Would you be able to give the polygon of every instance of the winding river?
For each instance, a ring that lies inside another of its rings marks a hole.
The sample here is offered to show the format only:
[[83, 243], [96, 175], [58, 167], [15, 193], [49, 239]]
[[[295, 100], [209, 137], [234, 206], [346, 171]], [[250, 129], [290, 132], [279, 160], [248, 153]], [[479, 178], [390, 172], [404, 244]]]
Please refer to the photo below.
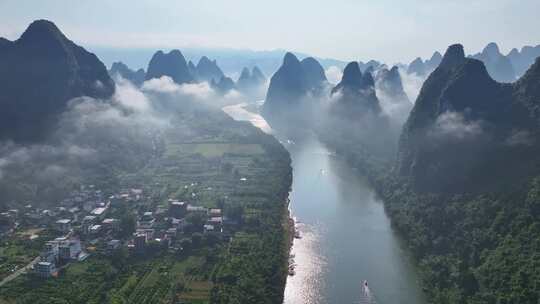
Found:
[[[285, 304], [362, 303], [397, 304], [425, 304], [415, 270], [402, 245], [392, 229], [382, 203], [361, 176], [333, 154], [313, 136], [300, 142], [282, 141], [291, 154], [293, 170], [293, 179], [290, 208], [293, 216], [297, 218], [301, 238], [295, 239], [292, 251], [296, 265], [295, 275], [288, 277], [285, 293]], [[249, 121], [266, 132], [273, 132], [261, 116], [245, 110], [246, 103], [225, 107], [224, 111], [235, 119]], [[364, 280], [368, 281], [370, 293], [368, 302], [361, 286]]]

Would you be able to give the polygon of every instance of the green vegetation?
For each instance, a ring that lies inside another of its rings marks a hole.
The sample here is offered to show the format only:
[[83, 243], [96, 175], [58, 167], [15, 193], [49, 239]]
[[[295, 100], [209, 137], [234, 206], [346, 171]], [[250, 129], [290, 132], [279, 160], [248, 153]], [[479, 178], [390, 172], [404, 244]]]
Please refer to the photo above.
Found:
[[[71, 265], [57, 278], [49, 280], [44, 280], [29, 276], [16, 280], [10, 287], [3, 290], [6, 297], [16, 303], [177, 303], [172, 301], [186, 291], [187, 282], [200, 279], [208, 275], [204, 267], [207, 262], [205, 258], [181, 258], [166, 255], [148, 259], [140, 259], [130, 258], [121, 263], [116, 263], [104, 256], [93, 257], [83, 262]], [[208, 303], [208, 297], [203, 301], [197, 303]]]
[[424, 195], [416, 193], [402, 183], [388, 183], [382, 189], [388, 212], [396, 228], [406, 239], [419, 264], [426, 292], [434, 303], [536, 303], [540, 297], [540, 234], [540, 176], [529, 184], [511, 192], [476, 195]]
[[207, 158], [220, 157], [225, 154], [248, 155], [264, 154], [264, 151], [259, 144], [241, 144], [219, 143], [181, 143], [179, 144], [170, 144], [167, 148], [167, 156], [172, 156], [177, 155], [180, 153], [195, 154], [199, 154]]
[[[30, 275], [22, 276], [0, 288], [0, 303], [198, 303], [281, 303], [287, 274], [288, 245], [287, 226], [287, 199], [291, 181], [290, 157], [278, 141], [247, 123], [236, 122], [221, 112], [195, 106], [175, 113], [173, 126], [155, 134], [151, 141], [156, 148], [146, 149], [144, 162], [135, 152], [125, 153], [122, 163], [139, 162], [131, 168], [117, 167], [108, 168], [105, 172], [114, 172], [113, 176], [104, 175], [100, 184], [111, 183], [105, 188], [107, 195], [118, 189], [141, 188], [150, 199], [137, 203], [135, 211], [129, 203], [113, 204], [111, 214], [120, 219], [120, 236], [130, 235], [135, 224], [132, 212], [142, 212], [168, 206], [168, 199], [187, 200], [190, 204], [223, 209], [224, 214], [237, 223], [230, 235], [220, 235], [187, 229], [180, 237], [178, 248], [165, 249], [159, 244], [150, 243], [151, 250], [143, 255], [128, 253], [126, 249], [110, 257], [97, 249], [85, 262], [72, 263], [61, 272], [58, 278], [43, 280]], [[186, 220], [189, 226], [198, 227], [202, 220], [191, 214]], [[119, 158], [130, 147], [124, 147], [111, 153], [110, 160]], [[95, 167], [92, 176], [97, 176], [101, 169]]]
[[[51, 231], [38, 229], [31, 229], [7, 238], [1, 239], [0, 254], [0, 280], [1, 280], [16, 270], [25, 266], [33, 260], [39, 253], [44, 243], [54, 237], [54, 235]], [[36, 234], [38, 238], [29, 239], [29, 235], [33, 235]]]
[[324, 138], [327, 144], [332, 147], [354, 167], [367, 176], [382, 198], [393, 226], [406, 242], [417, 263], [422, 280], [422, 284], [430, 302], [439, 304], [462, 303], [476, 304], [485, 303], [526, 303], [537, 304], [540, 297], [540, 197], [540, 176], [511, 188], [501, 188], [499, 192], [495, 191], [477, 194], [444, 194], [422, 193], [415, 190], [407, 182], [393, 178], [392, 167], [392, 160], [374, 157], [357, 143], [344, 140], [338, 136]]

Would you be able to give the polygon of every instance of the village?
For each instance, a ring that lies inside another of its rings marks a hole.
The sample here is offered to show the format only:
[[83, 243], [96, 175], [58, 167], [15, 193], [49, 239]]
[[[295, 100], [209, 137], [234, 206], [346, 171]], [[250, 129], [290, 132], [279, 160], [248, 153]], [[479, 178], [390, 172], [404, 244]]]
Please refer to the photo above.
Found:
[[[47, 294], [47, 298], [69, 299], [69, 303], [152, 303], [151, 298], [167, 298], [172, 303], [210, 303], [214, 297], [234, 297], [245, 292], [245, 288], [262, 291], [268, 286], [281, 286], [287, 274], [289, 247], [287, 228], [287, 195], [290, 188], [290, 159], [285, 149], [271, 137], [227, 117], [223, 112], [202, 109], [195, 112], [188, 111], [175, 121], [175, 127], [161, 134], [153, 151], [144, 157], [139, 154], [114, 154], [112, 165], [97, 169], [85, 168], [90, 173], [83, 176], [67, 175], [59, 182], [33, 184], [23, 179], [13, 186], [21, 189], [20, 195], [6, 198], [0, 217], [0, 302], [30, 302]], [[273, 281], [258, 280], [261, 276]]]
[[240, 222], [239, 218], [229, 218], [224, 216], [222, 208], [210, 208], [193, 205], [188, 202], [169, 198], [165, 204], [161, 204], [152, 209], [147, 209], [150, 198], [142, 189], [134, 188], [125, 189], [113, 195], [107, 196], [93, 185], [88, 185], [74, 191], [55, 208], [43, 209], [28, 204], [22, 209], [13, 209], [0, 214], [0, 233], [4, 238], [26, 228], [37, 233], [24, 235], [30, 241], [36, 238], [40, 232], [47, 231], [54, 237], [44, 243], [37, 256], [24, 268], [18, 266], [8, 270], [18, 275], [23, 273], [22, 269], [37, 277], [45, 279], [61, 275], [61, 270], [83, 260], [96, 253], [107, 255], [112, 255], [121, 250], [126, 250], [129, 255], [145, 255], [153, 251], [166, 250], [172, 253], [180, 252], [195, 244], [200, 243], [202, 238], [210, 239], [214, 242], [228, 241]]

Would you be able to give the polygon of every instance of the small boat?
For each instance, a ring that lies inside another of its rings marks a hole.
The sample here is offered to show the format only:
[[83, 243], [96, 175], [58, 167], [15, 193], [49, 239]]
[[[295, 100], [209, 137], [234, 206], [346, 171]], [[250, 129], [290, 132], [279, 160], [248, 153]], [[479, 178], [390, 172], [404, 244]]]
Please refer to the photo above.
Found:
[[365, 281], [362, 281], [361, 286], [362, 292], [359, 297], [359, 301], [355, 303], [364, 304], [376, 304], [376, 301], [374, 296], [369, 289], [367, 280], [363, 280]]
[[301, 239], [301, 236], [299, 230], [295, 230], [294, 238], [295, 237], [297, 239]]
[[370, 290], [369, 289], [367, 280], [364, 280], [362, 284], [363, 295], [369, 298], [370, 296], [371, 298], [370, 294]]

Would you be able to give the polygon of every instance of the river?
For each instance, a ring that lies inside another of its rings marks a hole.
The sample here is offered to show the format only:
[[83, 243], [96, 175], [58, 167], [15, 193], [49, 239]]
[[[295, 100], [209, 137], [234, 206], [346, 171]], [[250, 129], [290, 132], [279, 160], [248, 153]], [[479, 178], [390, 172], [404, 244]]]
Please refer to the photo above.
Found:
[[[288, 277], [285, 292], [285, 304], [364, 303], [363, 292], [361, 285], [364, 280], [368, 281], [372, 303], [387, 304], [425, 304], [415, 270], [399, 239], [391, 228], [389, 219], [385, 213], [382, 202], [378, 199], [373, 190], [360, 175], [332, 153], [313, 136], [300, 142], [281, 140], [292, 156], [293, 182], [290, 197], [290, 207], [292, 215], [297, 218], [301, 239], [295, 239], [292, 251], [296, 265], [295, 275]], [[249, 112], [244, 108], [245, 104], [224, 107], [225, 112], [235, 119], [249, 121], [266, 132], [273, 132], [260, 115]]]

